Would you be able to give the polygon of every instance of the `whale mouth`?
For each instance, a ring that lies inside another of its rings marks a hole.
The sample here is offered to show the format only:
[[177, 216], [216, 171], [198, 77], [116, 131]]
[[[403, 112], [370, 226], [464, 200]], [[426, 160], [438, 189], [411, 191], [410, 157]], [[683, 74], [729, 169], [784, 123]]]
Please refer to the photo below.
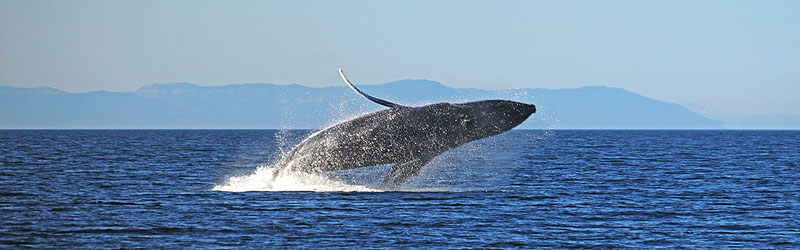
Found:
[[536, 106], [532, 104], [529, 104], [517, 102], [512, 102], [512, 107], [509, 111], [509, 116], [512, 117], [520, 123], [527, 119], [529, 116], [536, 112]]
[[536, 106], [532, 104], [528, 104], [522, 103], [521, 102], [522, 106], [520, 109], [522, 109], [524, 114], [530, 115], [531, 114], [536, 113]]

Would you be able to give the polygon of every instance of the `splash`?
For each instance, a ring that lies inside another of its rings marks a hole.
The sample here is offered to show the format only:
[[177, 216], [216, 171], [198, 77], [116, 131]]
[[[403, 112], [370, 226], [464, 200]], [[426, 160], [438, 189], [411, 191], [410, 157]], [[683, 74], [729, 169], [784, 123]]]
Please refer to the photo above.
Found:
[[319, 192], [380, 192], [381, 190], [358, 185], [354, 185], [330, 179], [326, 176], [314, 173], [294, 172], [276, 172], [280, 170], [272, 166], [263, 166], [258, 168], [252, 173], [248, 175], [231, 177], [224, 183], [213, 187], [212, 190], [216, 191], [237, 192], [260, 191], [296, 191]]
[[289, 191], [312, 192], [380, 192], [384, 190], [376, 189], [361, 185], [350, 184], [333, 179], [329, 176], [320, 173], [296, 172], [291, 172], [286, 168], [282, 168], [276, 167], [297, 143], [299, 139], [303, 138], [307, 139], [315, 134], [320, 132], [321, 130], [315, 132], [311, 134], [299, 133], [300, 134], [291, 133], [289, 129], [281, 129], [275, 135], [275, 139], [279, 156], [272, 165], [257, 167], [252, 173], [244, 175], [230, 177], [223, 183], [214, 186], [211, 190], [215, 191], [238, 192], [261, 191], [272, 192]]

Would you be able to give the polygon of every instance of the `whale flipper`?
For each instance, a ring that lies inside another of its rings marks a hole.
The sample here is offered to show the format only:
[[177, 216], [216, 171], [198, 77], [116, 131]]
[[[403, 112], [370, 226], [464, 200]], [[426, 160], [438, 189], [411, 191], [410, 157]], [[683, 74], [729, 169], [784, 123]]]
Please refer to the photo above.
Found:
[[374, 102], [378, 103], [378, 104], [392, 108], [401, 108], [406, 106], [399, 105], [388, 101], [373, 97], [363, 92], [354, 86], [347, 78], [343, 72], [341, 68], [338, 69], [338, 70], [341, 77], [348, 86], [357, 93], [363, 97]]
[[384, 180], [381, 185], [381, 189], [394, 189], [401, 186], [403, 184], [410, 178], [418, 174], [422, 167], [432, 160], [432, 158], [427, 159], [416, 159], [409, 161], [398, 163], [391, 167]]

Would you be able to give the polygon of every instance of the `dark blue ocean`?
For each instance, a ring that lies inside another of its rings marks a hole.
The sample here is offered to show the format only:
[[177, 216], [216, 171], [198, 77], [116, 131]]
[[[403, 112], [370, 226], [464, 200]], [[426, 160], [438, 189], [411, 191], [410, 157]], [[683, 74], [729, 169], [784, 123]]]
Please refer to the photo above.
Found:
[[386, 192], [376, 189], [388, 165], [319, 175], [302, 174], [274, 179], [271, 164], [312, 131], [294, 130], [0, 130], [0, 248], [75, 249], [116, 248], [306, 248], [590, 248], [609, 249], [632, 248], [775, 248], [800, 249], [800, 131], [601, 131], [517, 130], [473, 143], [441, 155], [399, 191]]

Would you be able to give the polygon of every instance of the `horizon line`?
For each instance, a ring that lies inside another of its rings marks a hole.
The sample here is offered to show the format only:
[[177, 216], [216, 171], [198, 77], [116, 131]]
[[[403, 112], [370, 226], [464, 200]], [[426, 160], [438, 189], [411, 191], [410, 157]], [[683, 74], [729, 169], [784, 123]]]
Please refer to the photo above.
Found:
[[[338, 84], [327, 86], [310, 86], [300, 83], [281, 83], [259, 82], [237, 83], [233, 83], [217, 85], [203, 85], [191, 82], [173, 82], [169, 83], [152, 83], [144, 85], [133, 91], [117, 91], [101, 89], [93, 90], [82, 92], [74, 92], [49, 86], [24, 87], [8, 85], [0, 85], [0, 87], [16, 88], [21, 89], [52, 89], [71, 94], [84, 94], [96, 92], [130, 93], [136, 92], [148, 86], [163, 86], [183, 84], [187, 84], [198, 87], [222, 87], [231, 86], [254, 85], [268, 85], [289, 86], [296, 85], [308, 88], [323, 89], [321, 88], [342, 87], [347, 88], [347, 86]], [[359, 84], [359, 86], [377, 86], [407, 81], [423, 81], [437, 83], [447, 88], [456, 89], [471, 89], [491, 91], [513, 90], [524, 89], [559, 90], [575, 90], [585, 88], [600, 88], [619, 89], [640, 95], [642, 95], [623, 88], [605, 85], [585, 85], [573, 88], [560, 88], [556, 89], [550, 88], [524, 87], [490, 89], [484, 88], [462, 87], [452, 87], [438, 81], [423, 79], [403, 79], [399, 80], [381, 83], [371, 83]]]

